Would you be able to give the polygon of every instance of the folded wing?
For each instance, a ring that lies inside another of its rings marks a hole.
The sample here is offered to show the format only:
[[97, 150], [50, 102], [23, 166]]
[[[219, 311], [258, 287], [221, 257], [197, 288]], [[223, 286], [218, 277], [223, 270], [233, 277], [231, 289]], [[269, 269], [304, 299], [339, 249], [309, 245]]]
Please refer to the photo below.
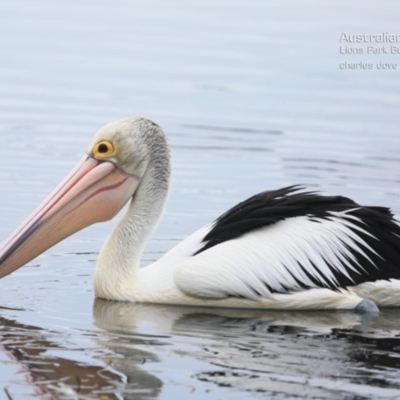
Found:
[[327, 288], [333, 290], [381, 279], [400, 278], [400, 228], [388, 209], [380, 207], [363, 207], [346, 198], [322, 196], [308, 192], [301, 192], [298, 187], [290, 187], [274, 191], [261, 193], [239, 204], [217, 219], [202, 240], [202, 244], [193, 256], [184, 261], [176, 270], [174, 276], [177, 286], [188, 295], [209, 298], [241, 297], [252, 299], [271, 297], [272, 293], [286, 293], [313, 288]]

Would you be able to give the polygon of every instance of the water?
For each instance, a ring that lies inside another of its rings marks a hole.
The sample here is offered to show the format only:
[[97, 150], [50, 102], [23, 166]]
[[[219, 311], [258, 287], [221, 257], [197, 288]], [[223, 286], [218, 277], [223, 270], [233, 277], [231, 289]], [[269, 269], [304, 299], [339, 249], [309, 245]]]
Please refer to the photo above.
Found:
[[[125, 0], [95, 2], [21, 1], [0, 4], [0, 43], [2, 51], [0, 70], [0, 243], [4, 240], [22, 219], [43, 199], [81, 157], [95, 131], [105, 123], [125, 116], [144, 115], [162, 125], [172, 146], [173, 172], [171, 191], [164, 217], [143, 255], [143, 265], [153, 261], [174, 244], [239, 201], [259, 191], [297, 183], [328, 194], [344, 194], [363, 204], [386, 205], [400, 216], [399, 54], [340, 54], [340, 45], [367, 49], [368, 43], [338, 43], [342, 33], [373, 34], [384, 32], [397, 35], [399, 7], [396, 2], [299, 2], [287, 0], [281, 3], [212, 1], [192, 2], [132, 2]], [[302, 313], [200, 309], [126, 304], [93, 300], [92, 273], [99, 248], [116, 221], [89, 228], [64, 241], [1, 282], [0, 398], [161, 399], [188, 398], [196, 399], [313, 398], [400, 398], [399, 310], [383, 310], [378, 317], [367, 319], [350, 312]], [[373, 70], [340, 69], [342, 63], [373, 63]], [[378, 62], [398, 63], [397, 70], [378, 70]]]

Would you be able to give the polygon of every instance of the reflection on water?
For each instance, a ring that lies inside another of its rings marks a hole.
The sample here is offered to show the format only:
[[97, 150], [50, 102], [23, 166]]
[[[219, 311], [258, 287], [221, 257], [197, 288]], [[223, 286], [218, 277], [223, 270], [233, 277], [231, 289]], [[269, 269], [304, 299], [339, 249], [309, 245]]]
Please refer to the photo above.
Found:
[[[400, 395], [400, 382], [398, 375], [400, 360], [395, 354], [400, 355], [400, 336], [400, 310], [384, 310], [379, 316], [367, 317], [350, 312], [276, 312], [244, 310], [223, 310], [147, 305], [136, 305], [95, 300], [93, 311], [96, 325], [108, 332], [119, 335], [117, 352], [122, 355], [124, 346], [129, 347], [144, 335], [158, 350], [161, 361], [166, 354], [174, 353], [189, 359], [197, 359], [207, 363], [200, 371], [190, 371], [195, 379], [214, 383], [222, 387], [234, 387], [245, 390], [284, 393], [289, 396], [300, 396], [334, 398], [342, 394], [350, 395], [364, 393], [383, 396]], [[158, 332], [166, 337], [153, 337], [151, 332]], [[377, 371], [383, 369], [387, 371], [378, 378]], [[379, 389], [375, 388], [376, 378], [380, 380]], [[392, 336], [390, 345], [385, 339]], [[131, 342], [127, 341], [126, 336], [131, 338]], [[185, 350], [181, 349], [185, 342]]]
[[[65, 349], [66, 333], [45, 331], [36, 326], [21, 324], [13, 320], [0, 317], [2, 327], [0, 338], [1, 346], [12, 362], [20, 366], [19, 371], [31, 393], [53, 399], [70, 398], [98, 398], [102, 394], [104, 399], [150, 399], [163, 398], [171, 385], [170, 371], [166, 367], [174, 366], [173, 374], [179, 374], [183, 386], [207, 384], [207, 392], [213, 398], [226, 392], [228, 388], [241, 391], [244, 399], [247, 393], [277, 392], [290, 397], [294, 396], [324, 398], [348, 398], [352, 396], [383, 397], [400, 397], [400, 310], [384, 310], [380, 315], [367, 318], [351, 312], [279, 312], [199, 308], [133, 304], [95, 299], [93, 306], [93, 318], [100, 331], [89, 333], [97, 345], [86, 360]], [[10, 383], [6, 389], [11, 393], [17, 389]], [[199, 399], [205, 393], [198, 390], [194, 397]]]
[[[38, 327], [30, 325], [21, 324], [15, 321], [0, 317], [0, 323], [2, 327], [0, 335], [0, 344], [11, 360], [19, 365], [18, 375], [22, 375], [25, 384], [31, 388], [31, 393], [46, 398], [56, 399], [70, 396], [103, 393], [108, 395], [112, 399], [116, 398], [110, 388], [110, 383], [119, 384], [123, 378], [105, 367], [81, 363], [67, 357], [62, 357], [63, 349], [57, 342], [61, 333], [44, 331]], [[15, 388], [12, 381], [6, 386], [8, 392], [19, 398], [20, 394], [20, 388]]]
[[[101, 395], [108, 396], [103, 399], [118, 399], [122, 394], [124, 399], [142, 399], [157, 398], [163, 383], [156, 377], [141, 370], [139, 366], [150, 360], [157, 361], [156, 357], [151, 353], [141, 350], [130, 344], [129, 336], [121, 332], [117, 341], [115, 335], [111, 332], [106, 338], [102, 339], [100, 334], [96, 339], [107, 351], [97, 350], [98, 365], [94, 365], [96, 360], [92, 358], [90, 364], [74, 357], [74, 352], [65, 350], [65, 341], [62, 346], [59, 342], [67, 336], [61, 332], [54, 332], [43, 330], [36, 326], [21, 324], [15, 321], [0, 317], [0, 323], [2, 327], [0, 335], [0, 345], [12, 362], [19, 365], [19, 375], [22, 375], [26, 386], [30, 387], [30, 393], [52, 399], [71, 398], [97, 398]], [[7, 392], [20, 398], [20, 388], [14, 386], [12, 380], [5, 388]], [[132, 338], [132, 342], [139, 346], [146, 342], [138, 338]]]

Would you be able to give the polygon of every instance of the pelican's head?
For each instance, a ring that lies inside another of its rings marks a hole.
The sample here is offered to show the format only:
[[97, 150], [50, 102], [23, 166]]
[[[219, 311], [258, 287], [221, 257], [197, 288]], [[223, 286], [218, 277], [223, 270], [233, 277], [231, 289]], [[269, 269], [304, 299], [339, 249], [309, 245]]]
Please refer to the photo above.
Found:
[[142, 178], [151, 163], [154, 163], [156, 159], [160, 159], [160, 152], [164, 152], [168, 153], [168, 148], [165, 137], [160, 127], [153, 122], [144, 118], [127, 118], [121, 120], [115, 121], [108, 124], [103, 127], [96, 133], [87, 150], [87, 154], [91, 157], [100, 161], [107, 161], [112, 163], [126, 173]]
[[7, 240], [0, 249], [0, 278], [17, 269], [63, 239], [91, 224], [108, 220], [114, 217], [134, 194], [147, 171], [157, 165], [157, 160], [161, 158], [154, 155], [161, 151], [168, 153], [164, 135], [158, 125], [144, 118], [129, 118], [110, 123], [98, 131], [89, 146], [85, 156], [59, 185]]

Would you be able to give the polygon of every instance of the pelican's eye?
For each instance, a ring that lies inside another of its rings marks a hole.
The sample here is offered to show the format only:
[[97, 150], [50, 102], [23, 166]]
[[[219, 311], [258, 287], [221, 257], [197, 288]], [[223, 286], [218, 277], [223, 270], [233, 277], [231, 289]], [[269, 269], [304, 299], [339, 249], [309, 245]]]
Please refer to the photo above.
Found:
[[111, 142], [103, 140], [96, 144], [93, 150], [93, 154], [95, 157], [102, 158], [108, 157], [112, 155], [114, 151], [114, 148]]

